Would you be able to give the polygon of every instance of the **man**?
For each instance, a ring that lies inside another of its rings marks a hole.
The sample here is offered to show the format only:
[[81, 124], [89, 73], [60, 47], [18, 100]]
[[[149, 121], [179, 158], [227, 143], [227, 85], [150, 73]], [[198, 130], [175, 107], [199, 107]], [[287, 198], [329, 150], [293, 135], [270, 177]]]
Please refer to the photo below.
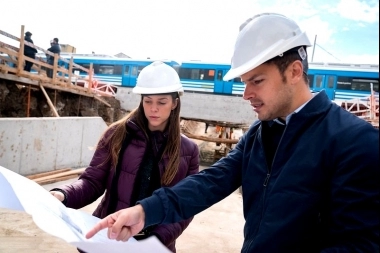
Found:
[[[35, 59], [35, 55], [37, 52], [37, 50], [36, 49], [25, 44], [24, 47], [24, 55], [30, 58]], [[30, 72], [33, 64], [34, 63], [26, 60], [25, 63], [24, 70]], [[25, 33], [25, 41], [29, 42], [33, 44], [33, 42], [31, 38], [32, 34], [32, 33], [28, 31], [28, 32]]]
[[172, 188], [164, 188], [154, 192], [152, 196], [141, 201], [135, 206], [110, 215], [101, 221], [87, 234], [88, 239], [101, 229], [108, 228], [108, 236], [112, 239], [125, 241], [144, 227], [155, 224], [175, 222], [195, 215], [226, 197], [242, 185], [245, 225], [242, 252], [324, 252], [379, 252], [379, 132], [373, 126], [344, 110], [329, 100], [324, 90], [314, 96], [309, 90], [307, 76], [308, 63], [305, 49], [310, 43], [305, 33], [301, 32], [296, 23], [282, 15], [266, 13], [254, 16], [241, 26], [232, 59], [231, 69], [223, 79], [229, 80], [239, 76], [246, 85], [243, 98], [249, 101], [259, 119], [250, 128], [231, 152], [208, 169], [187, 178]]
[[[58, 38], [54, 38], [54, 39], [50, 41], [51, 47], [47, 49], [49, 51], [53, 53], [53, 54], [57, 54], [60, 55], [61, 49], [58, 43], [59, 42]], [[47, 59], [47, 63], [51, 65], [54, 65], [54, 57], [49, 55], [46, 55]], [[47, 68], [47, 76], [51, 78], [53, 77], [53, 69], [51, 68]]]

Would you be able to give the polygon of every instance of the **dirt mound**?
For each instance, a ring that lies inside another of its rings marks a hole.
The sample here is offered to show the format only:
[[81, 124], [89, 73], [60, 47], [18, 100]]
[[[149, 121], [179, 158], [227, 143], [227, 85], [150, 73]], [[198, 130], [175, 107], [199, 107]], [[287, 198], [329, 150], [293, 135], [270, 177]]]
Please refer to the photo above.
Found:
[[[76, 94], [46, 89], [48, 95], [60, 116], [101, 116], [106, 123], [111, 123], [119, 119], [125, 112], [121, 109], [119, 101], [111, 97], [102, 97], [111, 107], [106, 106], [105, 104], [91, 97], [81, 96]], [[17, 85], [13, 82], [9, 81], [0, 81], [0, 117], [27, 117], [28, 93], [28, 88], [21, 85]], [[54, 117], [46, 98], [41, 90], [34, 88], [30, 89], [29, 112], [29, 117]]]

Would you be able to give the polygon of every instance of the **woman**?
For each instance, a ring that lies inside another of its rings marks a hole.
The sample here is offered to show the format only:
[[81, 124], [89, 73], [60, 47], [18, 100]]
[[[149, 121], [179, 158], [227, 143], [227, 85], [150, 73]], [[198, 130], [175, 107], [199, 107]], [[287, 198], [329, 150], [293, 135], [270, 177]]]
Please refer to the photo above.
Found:
[[[197, 145], [186, 137], [180, 134], [180, 96], [184, 92], [177, 72], [171, 67], [161, 62], [154, 62], [142, 70], [139, 76], [133, 92], [141, 95], [141, 101], [139, 106], [124, 118], [112, 124], [100, 139], [90, 165], [75, 183], [58, 188], [52, 189], [51, 193], [68, 207], [78, 209], [83, 207], [95, 201], [106, 191], [101, 202], [92, 215], [102, 218], [116, 211], [135, 205], [135, 202], [151, 195], [153, 191], [163, 186], [173, 186], [186, 176], [197, 173], [199, 169], [199, 151]], [[175, 241], [189, 224], [192, 218], [185, 221], [171, 224], [152, 226], [142, 231], [136, 239], [140, 239], [155, 235], [171, 251], [175, 252]]]

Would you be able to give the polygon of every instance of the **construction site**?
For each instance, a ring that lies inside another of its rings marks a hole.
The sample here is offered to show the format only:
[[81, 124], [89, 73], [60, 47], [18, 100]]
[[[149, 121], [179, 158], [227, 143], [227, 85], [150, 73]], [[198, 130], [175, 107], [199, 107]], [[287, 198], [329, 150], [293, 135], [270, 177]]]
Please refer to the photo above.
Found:
[[[96, 87], [87, 84], [93, 83], [91, 66], [87, 69], [75, 64], [72, 60], [68, 62], [69, 69], [59, 66], [58, 61], [66, 61], [57, 55], [24, 40], [24, 27], [21, 27], [20, 38], [0, 30], [0, 36], [14, 40], [19, 46], [13, 46], [0, 40], [0, 165], [32, 180], [48, 189], [58, 185], [76, 180], [90, 161], [99, 138], [111, 123], [123, 117], [130, 110], [122, 108], [120, 101], [116, 97], [117, 88], [107, 83], [100, 83]], [[35, 225], [29, 214], [0, 208], [0, 252], [65, 252], [76, 252], [75, 248], [61, 240], [44, 232]], [[236, 143], [248, 124], [211, 120], [182, 118], [181, 123], [181, 131], [195, 141], [200, 148], [202, 164], [210, 164], [224, 156]], [[236, 240], [228, 246], [231, 250], [226, 252], [235, 252], [239, 250], [243, 239], [242, 232], [243, 222], [241, 193], [238, 191], [231, 195], [234, 209], [230, 208], [231, 202], [216, 206], [192, 223], [193, 230], [188, 229], [188, 234], [181, 237], [183, 249], [178, 248], [179, 252], [193, 252], [195, 244], [187, 241], [202, 238], [200, 231], [205, 235], [207, 229], [216, 238], [214, 247], [218, 252], [216, 244], [226, 246], [226, 237], [231, 237], [224, 232], [222, 223], [218, 222], [219, 237], [205, 222], [212, 211], [215, 217], [227, 214], [236, 216]], [[31, 59], [23, 54], [24, 43], [55, 58], [51, 66], [42, 59]], [[71, 70], [78, 67], [89, 74], [86, 78], [77, 75]], [[33, 62], [32, 72], [27, 72], [23, 69], [25, 60]], [[82, 210], [92, 213], [99, 200]], [[53, 74], [51, 78], [46, 75], [47, 69], [51, 69]], [[227, 222], [223, 225], [231, 230], [231, 224]], [[210, 252], [210, 248], [205, 248], [203, 252]], [[209, 127], [206, 132], [206, 122]]]
[[[37, 182], [48, 190], [57, 185], [75, 180], [83, 171], [90, 161], [99, 138], [109, 125], [124, 116], [139, 103], [139, 97], [131, 95], [130, 89], [119, 88], [107, 83], [99, 83], [94, 87], [92, 65], [87, 69], [63, 58], [24, 40], [24, 26], [22, 26], [19, 37], [0, 30], [0, 165]], [[244, 99], [226, 97], [209, 95], [202, 97], [196, 94], [184, 94], [181, 116], [181, 132], [196, 142], [200, 148], [202, 169], [226, 155], [234, 146], [256, 118], [251, 108], [237, 112], [232, 110], [228, 103]], [[243, 226], [242, 203], [240, 191], [236, 191], [225, 201], [214, 206], [198, 215], [178, 241], [178, 252], [239, 252], [243, 239]], [[75, 248], [56, 238], [47, 234], [35, 227], [29, 215], [0, 208], [0, 252], [72, 252], [76, 252]], [[348, 111], [367, 121], [377, 128], [379, 127], [379, 97], [372, 92], [367, 100], [334, 101]], [[54, 64], [50, 65], [41, 59], [33, 59], [24, 55], [24, 45], [28, 45], [54, 58]], [[209, 236], [201, 236], [200, 232], [209, 234], [217, 239], [202, 249], [191, 247]], [[33, 72], [27, 72], [23, 70], [25, 60], [33, 63]], [[84, 78], [74, 73], [72, 68], [81, 69], [89, 74]], [[13, 40], [18, 46], [14, 46], [4, 42], [1, 37]], [[97, 202], [83, 209], [91, 213]], [[58, 61], [66, 61], [68, 68], [58, 65]], [[47, 68], [52, 70], [52, 78], [46, 75]], [[215, 221], [210, 229], [210, 223], [206, 224], [210, 217]], [[223, 221], [222, 215], [227, 215], [232, 219]], [[215, 107], [207, 111], [211, 106], [210, 99]], [[201, 110], [196, 106], [201, 106], [206, 109]]]

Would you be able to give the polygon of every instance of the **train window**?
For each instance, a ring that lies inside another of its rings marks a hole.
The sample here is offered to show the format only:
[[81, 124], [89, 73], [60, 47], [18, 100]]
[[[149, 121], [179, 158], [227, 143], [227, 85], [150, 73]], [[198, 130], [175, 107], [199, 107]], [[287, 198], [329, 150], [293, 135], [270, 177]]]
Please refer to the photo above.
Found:
[[124, 75], [129, 75], [129, 66], [125, 66]]
[[345, 77], [338, 77], [337, 82], [337, 89], [347, 90], [366, 91], [370, 91], [371, 87], [371, 82], [373, 85], [373, 90], [377, 92], [379, 91], [379, 84], [378, 80], [368, 79], [357, 78]]
[[137, 74], [137, 66], [133, 66], [132, 69], [131, 74], [132, 76], [136, 76]]
[[138, 66], [137, 71], [138, 72], [137, 75], [138, 76], [143, 68], [145, 67], [143, 66]]
[[218, 70], [217, 75], [217, 79], [218, 81], [222, 81], [223, 75], [223, 71], [222, 70]]
[[314, 75], [308, 75], [308, 83], [310, 88], [313, 88], [314, 79]]
[[[114, 65], [99, 65], [98, 73], [101, 74], [112, 74], [110, 75], [114, 74]], [[96, 74], [96, 71], [95, 72]]]
[[[378, 91], [378, 85], [378, 81], [374, 80], [358, 79], [352, 79], [352, 88], [353, 90], [366, 91], [370, 91], [371, 89], [371, 84], [372, 82], [373, 86], [374, 91]], [[376, 83], [377, 85], [375, 85]]]
[[328, 88], [334, 88], [334, 84], [335, 78], [334, 76], [329, 76], [328, 79]]
[[122, 73], [122, 67], [124, 66], [120, 65], [116, 65], [114, 66], [114, 70], [113, 74], [117, 75], [121, 75]]
[[321, 88], [323, 87], [322, 85], [323, 79], [323, 75], [316, 75], [315, 81], [317, 82], [315, 84], [317, 88]]
[[141, 71], [144, 67], [145, 66], [133, 66], [132, 69], [131, 75], [136, 76], [138, 76]]
[[215, 70], [211, 69], [201, 69], [183, 68], [179, 68], [179, 75], [181, 79], [185, 79], [202, 80], [210, 80], [210, 81], [214, 80], [215, 72]]
[[241, 83], [242, 82], [240, 77], [236, 77], [238, 78], [234, 78], [233, 81], [235, 83]]
[[349, 90], [353, 89], [351, 87], [352, 78], [344, 77], [338, 77], [337, 80], [337, 89], [345, 90]]

